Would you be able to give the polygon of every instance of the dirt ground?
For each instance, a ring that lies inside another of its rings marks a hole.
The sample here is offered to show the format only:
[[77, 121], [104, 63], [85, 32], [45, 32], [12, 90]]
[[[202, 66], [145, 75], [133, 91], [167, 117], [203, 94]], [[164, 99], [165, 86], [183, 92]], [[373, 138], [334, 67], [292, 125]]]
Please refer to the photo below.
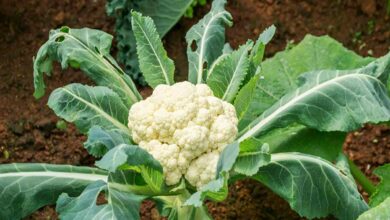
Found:
[[[81, 146], [85, 138], [70, 123], [64, 131], [55, 127], [58, 119], [46, 105], [47, 95], [41, 100], [35, 100], [32, 95], [33, 91], [32, 76], [32, 58], [43, 43], [47, 40], [49, 30], [64, 25], [72, 27], [87, 27], [99, 29], [114, 34], [114, 20], [106, 16], [104, 9], [105, 0], [65, 0], [61, 1], [45, 0], [22, 0], [16, 1], [0, 0], [0, 163], [19, 162], [28, 162], [67, 163], [75, 165], [92, 165], [94, 161]], [[298, 42], [308, 33], [319, 35], [327, 34], [342, 42], [344, 45], [362, 55], [382, 56], [390, 50], [390, 20], [385, 11], [385, 0], [336, 0], [319, 1], [307, 0], [302, 1], [282, 0], [229, 0], [228, 7], [234, 18], [234, 26], [227, 30], [227, 40], [235, 47], [245, 42], [248, 38], [255, 39], [264, 28], [272, 24], [277, 25], [277, 34], [267, 48], [266, 56], [270, 57], [276, 52], [282, 50], [290, 43]], [[288, 204], [260, 184], [250, 180], [231, 185], [229, 197], [225, 202], [217, 204], [208, 203], [210, 211], [216, 219], [299, 219], [298, 215], [291, 211]], [[390, 162], [390, 127], [384, 126], [367, 126], [348, 135], [344, 147], [345, 151], [374, 181], [378, 180], [371, 175], [373, 169], [382, 164]], [[174, 59], [177, 69], [178, 79], [185, 79], [187, 70], [185, 32], [210, 9], [210, 5], [196, 9], [195, 19], [182, 19], [163, 40], [170, 56]], [[52, 77], [48, 81], [48, 95], [55, 88], [74, 82], [92, 83], [78, 71], [68, 70], [63, 74], [57, 66]], [[52, 207], [45, 207], [26, 219], [56, 219], [57, 217]], [[155, 219], [157, 215], [153, 204], [146, 202], [142, 209], [143, 219]]]

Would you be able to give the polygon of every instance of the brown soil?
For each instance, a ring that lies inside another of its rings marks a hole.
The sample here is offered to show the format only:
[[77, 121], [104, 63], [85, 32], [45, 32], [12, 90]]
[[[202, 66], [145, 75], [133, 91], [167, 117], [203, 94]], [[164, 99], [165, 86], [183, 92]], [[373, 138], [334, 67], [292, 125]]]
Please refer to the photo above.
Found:
[[[32, 96], [33, 91], [32, 78], [32, 58], [40, 47], [46, 40], [50, 29], [66, 25], [73, 27], [91, 27], [113, 33], [114, 21], [105, 15], [104, 0], [53, 1], [49, 0], [23, 0], [17, 1], [0, 0], [0, 152], [0, 163], [19, 162], [32, 162], [65, 163], [77, 165], [93, 165], [94, 159], [88, 155], [82, 146], [85, 137], [79, 134], [70, 123], [64, 131], [55, 127], [58, 119], [46, 105], [47, 95], [37, 102]], [[342, 42], [349, 48], [363, 55], [381, 56], [390, 49], [390, 25], [389, 18], [385, 13], [385, 0], [376, 0], [303, 1], [257, 0], [229, 0], [228, 9], [234, 16], [234, 26], [227, 31], [227, 38], [234, 48], [245, 42], [248, 38], [255, 39], [264, 28], [272, 24], [277, 25], [277, 34], [267, 49], [266, 55], [270, 56], [286, 47], [287, 43], [298, 42], [308, 33], [317, 35], [328, 34]], [[230, 187], [230, 193], [227, 201], [217, 204], [208, 203], [211, 212], [216, 219], [299, 219], [298, 215], [291, 211], [288, 204], [260, 184], [253, 181], [242, 181]], [[349, 135], [345, 144], [345, 151], [363, 170], [375, 180], [371, 173], [374, 168], [390, 161], [390, 129], [385, 126], [367, 126], [362, 129]], [[205, 14], [209, 9], [210, 5], [196, 10], [195, 19], [182, 19], [166, 37], [164, 41], [169, 54], [175, 61], [179, 79], [184, 79], [187, 67], [185, 51], [186, 46], [184, 36], [189, 27]], [[74, 82], [91, 84], [89, 80], [78, 71], [68, 70], [63, 75], [58, 67], [48, 81], [48, 95], [55, 88]], [[57, 217], [52, 207], [44, 207], [27, 219], [56, 219]], [[156, 210], [151, 202], [146, 202], [142, 209], [144, 219], [156, 219]]]

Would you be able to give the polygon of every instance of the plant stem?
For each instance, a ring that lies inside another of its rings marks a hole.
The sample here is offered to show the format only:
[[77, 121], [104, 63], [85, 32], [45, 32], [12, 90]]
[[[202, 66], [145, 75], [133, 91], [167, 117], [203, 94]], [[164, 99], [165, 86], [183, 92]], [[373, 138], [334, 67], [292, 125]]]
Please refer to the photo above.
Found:
[[372, 194], [375, 190], [375, 186], [356, 165], [352, 160], [348, 158], [348, 162], [352, 175], [355, 179], [369, 195], [373, 195]]

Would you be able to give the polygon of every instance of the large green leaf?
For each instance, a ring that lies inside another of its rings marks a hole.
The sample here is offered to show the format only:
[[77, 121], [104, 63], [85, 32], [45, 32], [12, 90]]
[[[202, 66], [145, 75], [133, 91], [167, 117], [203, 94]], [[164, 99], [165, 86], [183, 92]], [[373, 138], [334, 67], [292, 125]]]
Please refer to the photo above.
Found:
[[174, 83], [174, 64], [172, 60], [168, 56], [159, 37], [155, 26], [152, 19], [149, 17], [143, 17], [140, 13], [134, 12], [132, 14], [132, 26], [136, 40], [137, 47], [137, 51], [141, 70], [145, 79], [151, 87], [155, 88], [158, 84], [166, 84], [170, 85]]
[[223, 8], [226, 3], [226, 0], [213, 0], [211, 11], [187, 32], [186, 36], [187, 48], [187, 54], [189, 62], [189, 74], [188, 81], [195, 83], [202, 83], [203, 79], [204, 67], [206, 64], [209, 68], [213, 63], [222, 53], [225, 42], [225, 26], [229, 26], [232, 25], [232, 16]]
[[275, 129], [264, 135], [262, 135], [258, 138], [259, 146], [264, 143], [268, 143], [270, 147], [270, 153], [289, 152], [298, 152], [318, 156], [329, 161], [333, 161], [337, 158], [339, 153], [341, 152], [344, 141], [347, 133], [334, 131], [335, 132], [323, 132], [300, 125], [294, 124], [284, 128]]
[[87, 149], [90, 154], [96, 157], [100, 157], [104, 155], [108, 151], [121, 144], [132, 144], [131, 138], [129, 133], [126, 133], [119, 129], [115, 129], [107, 130], [99, 126], [94, 126], [89, 129], [88, 134], [88, 140], [84, 143], [84, 147]]
[[311, 72], [304, 74], [301, 78], [301, 83], [297, 89], [284, 96], [276, 103], [250, 124], [245, 129], [241, 131], [239, 141], [245, 140], [247, 138], [257, 136], [273, 128], [282, 127], [292, 123], [297, 122], [322, 131], [350, 131], [355, 129], [368, 122], [378, 122], [390, 120], [390, 102], [384, 82], [386, 82], [390, 69], [390, 54], [376, 60], [365, 67], [359, 69], [342, 71], [334, 70], [326, 70]]
[[359, 215], [368, 209], [368, 205], [364, 201], [357, 189], [355, 182], [343, 172], [329, 162], [318, 157], [295, 153], [278, 153], [271, 155], [271, 161], [268, 165], [260, 167], [259, 171], [253, 178], [261, 182], [287, 201], [289, 202], [290, 206], [302, 216], [309, 218], [318, 218], [332, 215], [339, 219], [352, 220], [356, 219]]
[[390, 197], [384, 200], [384, 201], [375, 207], [367, 211], [361, 215], [359, 216], [357, 220], [389, 220], [390, 218]]
[[131, 79], [123, 72], [113, 58], [109, 55], [112, 40], [112, 36], [102, 31], [85, 28], [81, 29], [71, 29], [67, 27], [51, 31], [48, 41], [40, 48], [34, 61], [34, 85], [35, 89], [34, 96], [37, 98], [43, 97], [45, 90], [45, 86], [43, 78], [44, 73], [50, 75], [52, 70], [53, 61], [59, 61], [63, 69], [69, 66], [80, 69], [93, 80], [96, 84], [109, 87], [119, 95], [127, 107], [136, 102], [142, 99]]
[[234, 51], [220, 59], [217, 59], [208, 72], [207, 83], [213, 91], [214, 95], [228, 102], [232, 102], [236, 95], [239, 89], [241, 84], [245, 77], [247, 73], [249, 65], [249, 61], [248, 54], [253, 44], [250, 40], [247, 44], [243, 45], [236, 51]]
[[138, 60], [136, 52], [136, 45], [131, 23], [131, 11], [134, 10], [152, 18], [156, 26], [158, 33], [162, 37], [173, 27], [191, 4], [193, 0], [113, 0], [108, 0], [106, 5], [107, 13], [111, 16], [116, 17], [116, 34], [117, 46], [119, 50], [118, 55], [118, 60], [125, 65], [126, 72], [131, 75], [131, 77], [139, 83], [145, 86], [145, 81], [140, 72]]
[[374, 207], [378, 205], [383, 202], [386, 198], [390, 197], [390, 164], [387, 164], [377, 168], [374, 170], [374, 174], [378, 176], [379, 177], [381, 181], [380, 182], [376, 187], [375, 191], [370, 198], [370, 207]]
[[[87, 220], [92, 219], [96, 220], [101, 219], [101, 220], [110, 219], [114, 220], [131, 219], [140, 219], [139, 212], [140, 204], [147, 196], [137, 195], [127, 191], [121, 191], [110, 187], [110, 184], [103, 181], [96, 181], [88, 186], [82, 193], [80, 196], [72, 198], [66, 194], [62, 194], [58, 199], [56, 209], [59, 213], [59, 217], [64, 220]], [[97, 205], [97, 200], [100, 193], [105, 193], [107, 204]]]
[[261, 71], [259, 75], [259, 79], [252, 99], [246, 101], [251, 103], [245, 104], [249, 106], [244, 114], [242, 121], [240, 121], [240, 127], [244, 127], [280, 99], [285, 94], [299, 87], [297, 79], [300, 75], [306, 72], [325, 69], [332, 70], [343, 70], [359, 68], [374, 60], [371, 58], [362, 58], [352, 51], [345, 48], [337, 41], [327, 36], [316, 37], [308, 34], [298, 45], [289, 50], [277, 53], [274, 57], [267, 59], [261, 63]]
[[53, 204], [56, 202], [58, 196], [63, 192], [69, 193], [70, 195], [75, 196], [82, 192], [85, 187], [92, 182], [99, 180], [107, 181], [107, 173], [104, 171], [87, 167], [76, 167], [68, 165], [29, 164], [7, 164], [5, 165], [0, 165], [0, 207], [1, 205], [0, 219], [20, 219], [30, 214], [36, 210], [46, 205]]
[[85, 134], [92, 126], [97, 125], [106, 129], [119, 129], [130, 134], [130, 130], [126, 126], [127, 123], [128, 109], [123, 103], [116, 93], [106, 87], [99, 86], [94, 87], [78, 84], [71, 84], [64, 87], [56, 89], [49, 97], [48, 106], [59, 116], [70, 122], [74, 122], [79, 130]]

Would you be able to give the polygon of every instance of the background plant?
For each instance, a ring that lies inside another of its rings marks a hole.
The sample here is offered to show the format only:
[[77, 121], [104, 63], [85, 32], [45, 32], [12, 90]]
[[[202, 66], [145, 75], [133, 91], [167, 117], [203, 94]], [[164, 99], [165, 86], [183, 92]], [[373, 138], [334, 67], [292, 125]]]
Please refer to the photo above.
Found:
[[193, 18], [194, 8], [198, 6], [202, 6], [206, 5], [207, 1], [208, 0], [193, 0], [192, 4], [190, 6], [186, 11], [184, 15], [184, 17], [191, 18]]
[[[341, 153], [341, 145], [345, 132], [355, 129], [365, 122], [389, 121], [389, 100], [385, 86], [389, 71], [389, 55], [378, 59], [360, 57], [346, 49], [329, 37], [306, 37], [300, 44], [261, 63], [265, 47], [275, 30], [272, 26], [262, 34], [256, 42], [249, 41], [234, 51], [224, 46], [224, 27], [231, 24], [231, 16], [223, 9], [224, 1], [214, 1], [211, 12], [188, 32], [186, 38], [188, 45], [187, 51], [190, 63], [189, 78], [192, 83], [206, 82], [213, 90], [215, 95], [234, 104], [240, 119], [240, 135], [236, 142], [228, 146], [220, 157], [217, 178], [196, 193], [183, 183], [173, 187], [167, 187], [162, 180], [161, 166], [146, 152], [132, 144], [126, 124], [128, 106], [141, 99], [133, 84], [108, 53], [112, 36], [96, 30], [63, 28], [52, 32], [48, 42], [41, 48], [35, 61], [35, 73], [36, 98], [44, 93], [43, 74], [50, 73], [52, 61], [57, 59], [65, 69], [68, 65], [81, 69], [99, 85], [95, 87], [72, 84], [56, 90], [49, 99], [49, 106], [61, 117], [76, 124], [80, 131], [89, 134], [86, 146], [90, 153], [104, 157], [96, 163], [99, 169], [64, 166], [28, 164], [1, 165], [0, 185], [3, 190], [0, 201], [5, 210], [2, 218], [16, 218], [24, 216], [43, 205], [53, 203], [58, 195], [64, 191], [57, 202], [57, 209], [63, 219], [92, 218], [102, 216], [120, 219], [126, 217], [137, 218], [139, 205], [144, 198], [153, 198], [159, 205], [161, 213], [172, 218], [191, 218], [208, 217], [201, 201], [205, 199], [220, 201], [226, 197], [228, 183], [248, 176], [263, 183], [289, 202], [300, 215], [310, 218], [333, 215], [341, 219], [355, 219], [369, 208], [359, 194], [348, 167], [348, 160]], [[387, 166], [376, 172], [383, 180], [375, 189], [370, 205], [375, 208], [362, 215], [385, 214], [381, 210], [387, 205]], [[159, 59], [166, 58], [166, 52], [157, 44], [148, 44], [161, 52], [140, 57], [140, 62], [156, 63]], [[158, 39], [150, 19], [139, 17], [144, 23], [145, 35]], [[159, 71], [143, 68], [144, 75], [159, 80], [164, 78], [161, 67]], [[104, 192], [109, 203], [96, 206], [96, 199], [100, 192]]]
[[[115, 28], [118, 52], [118, 61], [124, 64], [126, 73], [136, 82], [144, 86], [146, 85], [146, 81], [144, 79], [140, 70], [136, 52], [136, 46], [131, 23], [131, 11], [133, 10], [138, 11], [147, 16], [149, 16], [154, 20], [158, 33], [161, 38], [173, 27], [184, 14], [191, 18], [192, 16], [193, 7], [197, 5], [199, 1], [187, 0], [161, 0], [157, 1], [149, 0], [107, 0], [106, 10], [108, 15], [115, 17], [116, 21]], [[203, 1], [200, 1], [199, 4], [202, 5]]]

